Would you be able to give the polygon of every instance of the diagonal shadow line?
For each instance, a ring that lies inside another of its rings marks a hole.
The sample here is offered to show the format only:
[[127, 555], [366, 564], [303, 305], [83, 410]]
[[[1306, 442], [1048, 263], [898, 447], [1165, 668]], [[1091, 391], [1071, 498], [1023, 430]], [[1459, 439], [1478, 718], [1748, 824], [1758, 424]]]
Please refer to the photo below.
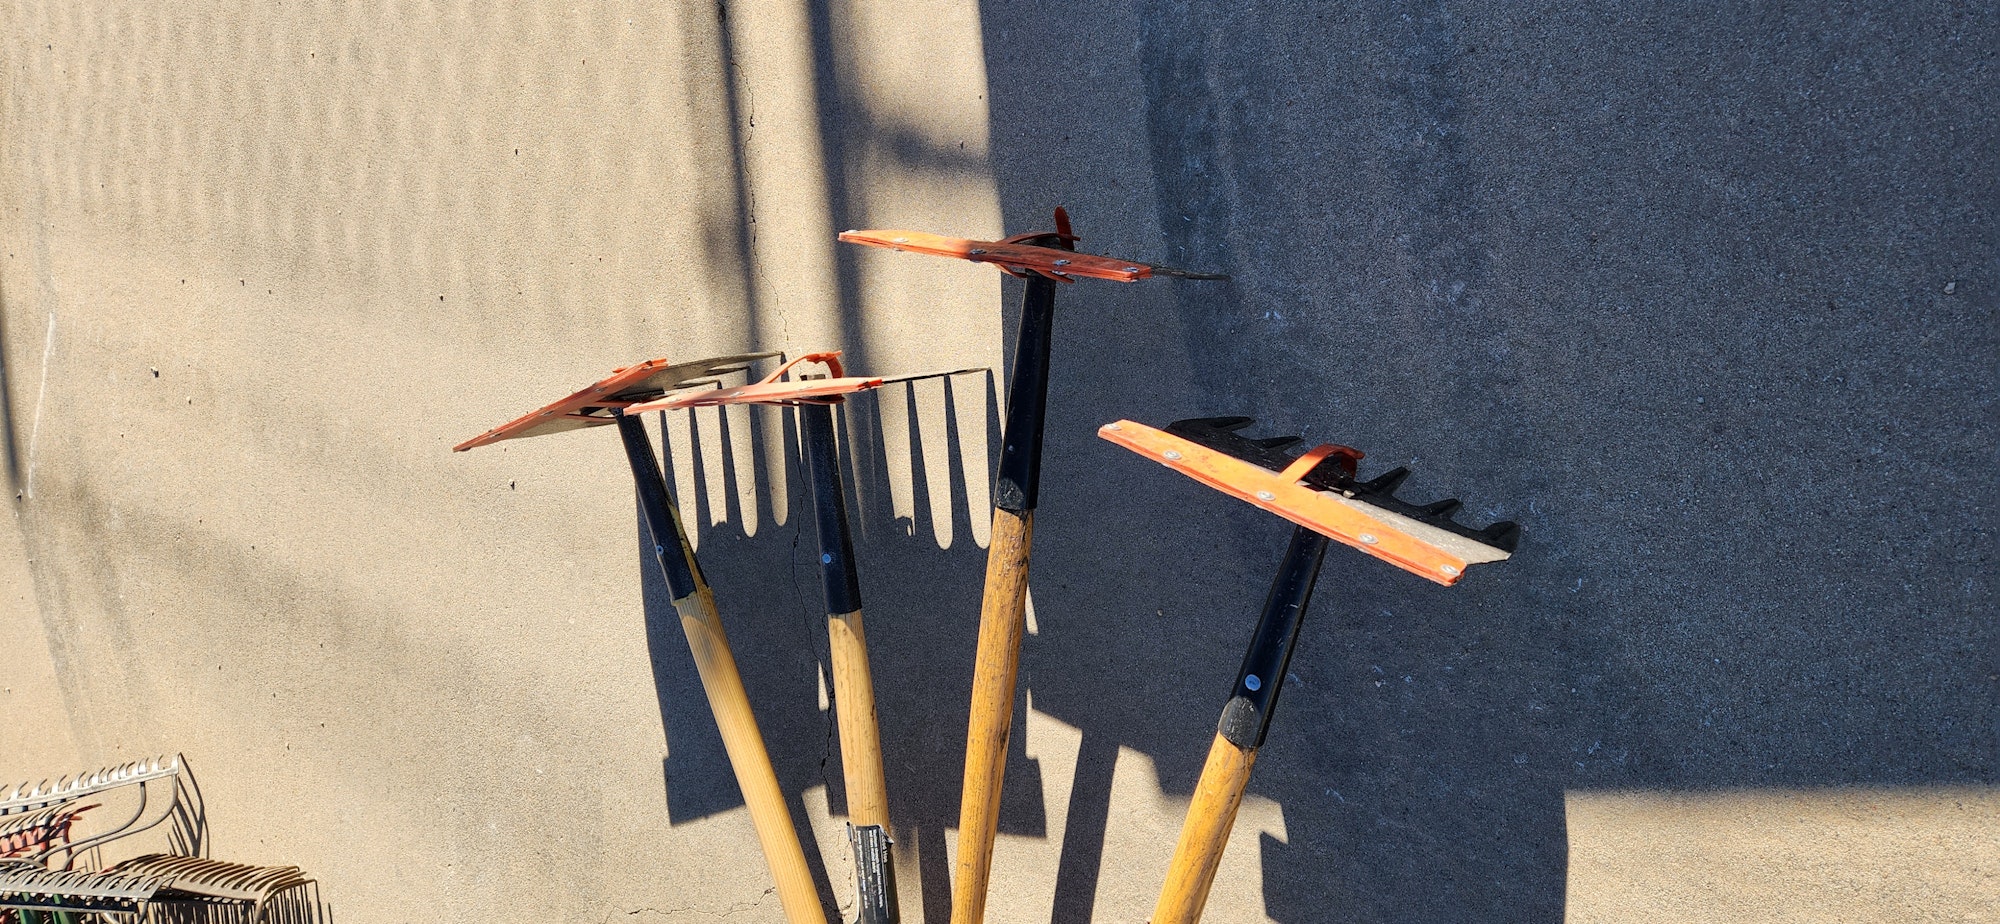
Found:
[[1079, 745], [1069, 802], [1065, 811], [1065, 828], [1059, 854], [1059, 865], [1055, 884], [1051, 924], [1092, 920], [1101, 870], [1118, 746], [1116, 738], [1096, 729], [1085, 728]]

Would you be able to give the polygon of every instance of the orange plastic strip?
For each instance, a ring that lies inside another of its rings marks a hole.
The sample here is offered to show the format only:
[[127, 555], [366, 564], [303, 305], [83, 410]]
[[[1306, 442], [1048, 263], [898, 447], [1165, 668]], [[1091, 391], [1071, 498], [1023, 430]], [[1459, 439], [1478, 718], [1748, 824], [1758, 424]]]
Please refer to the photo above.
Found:
[[[838, 403], [844, 395], [880, 386], [886, 380], [879, 377], [844, 377], [838, 350], [806, 354], [787, 362], [767, 377], [757, 382], [731, 388], [689, 390], [626, 408], [627, 413], [641, 413], [649, 411], [755, 403], [786, 405]], [[785, 381], [780, 380], [794, 367], [804, 362], [816, 362], [826, 365], [832, 374], [831, 378]]]
[[1011, 241], [977, 241], [906, 230], [851, 230], [839, 234], [839, 241], [910, 252], [993, 264], [1014, 273], [1033, 272], [1061, 282], [1073, 282], [1076, 276], [1129, 283], [1152, 277], [1154, 269], [1148, 264]]
[[883, 385], [883, 378], [844, 377], [836, 378], [778, 382], [765, 382], [725, 389], [689, 390], [627, 408], [629, 414], [649, 411], [755, 403], [784, 405], [837, 403], [845, 395]]
[[1365, 504], [1306, 486], [1297, 480], [1321, 459], [1334, 454], [1360, 455], [1347, 447], [1322, 445], [1307, 455], [1318, 457], [1306, 464], [1303, 456], [1282, 474], [1134, 421], [1122, 420], [1101, 427], [1098, 435], [1189, 476], [1202, 483], [1439, 584], [1452, 585], [1460, 579], [1469, 563], [1465, 557], [1399, 527], [1395, 522], [1364, 512]]
[[773, 353], [750, 353], [710, 358], [676, 365], [665, 359], [655, 359], [614, 370], [611, 375], [583, 389], [453, 447], [453, 451], [463, 451], [508, 439], [542, 435], [613, 423], [613, 418], [585, 413], [598, 408], [628, 408], [636, 402], [618, 395], [635, 391], [662, 391], [678, 387], [680, 382], [700, 378], [719, 368], [734, 367], [777, 355]]

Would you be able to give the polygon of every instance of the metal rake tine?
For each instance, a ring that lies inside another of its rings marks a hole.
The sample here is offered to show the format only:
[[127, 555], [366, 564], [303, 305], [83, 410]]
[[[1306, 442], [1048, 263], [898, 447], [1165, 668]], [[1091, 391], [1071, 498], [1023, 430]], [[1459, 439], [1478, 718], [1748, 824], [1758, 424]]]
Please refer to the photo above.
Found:
[[1221, 273], [1192, 271], [1155, 263], [1143, 264], [1148, 266], [1153, 273], [1176, 278], [1198, 280], [1208, 280], [1225, 281], [1231, 278], [1229, 274]]
[[1490, 543], [1511, 552], [1516, 548], [1522, 530], [1519, 524], [1513, 521], [1504, 521], [1490, 525], [1480, 532]]
[[1362, 493], [1384, 495], [1393, 495], [1399, 486], [1410, 476], [1411, 472], [1407, 467], [1397, 467], [1357, 486], [1356, 493]]
[[1427, 516], [1450, 519], [1452, 514], [1463, 507], [1463, 503], [1457, 499], [1445, 499], [1426, 505], [1422, 505], [1418, 508]]

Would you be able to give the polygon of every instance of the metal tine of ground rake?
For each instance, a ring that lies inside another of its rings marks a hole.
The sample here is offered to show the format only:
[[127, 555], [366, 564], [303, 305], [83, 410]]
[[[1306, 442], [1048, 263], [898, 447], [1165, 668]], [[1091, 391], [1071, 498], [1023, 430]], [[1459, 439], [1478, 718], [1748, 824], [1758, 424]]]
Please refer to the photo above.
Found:
[[0, 862], [0, 907], [133, 913], [139, 910], [142, 903], [152, 900], [166, 886], [161, 880], [146, 875], [49, 870], [27, 861]]
[[120, 785], [177, 774], [183, 769], [180, 754], [159, 756], [40, 781], [19, 783], [12, 787], [0, 786], [0, 816], [40, 807], [59, 801], [69, 800]]
[[159, 882], [162, 889], [215, 899], [244, 902], [252, 904], [252, 920], [260, 919], [273, 899], [286, 891], [311, 884], [314, 880], [302, 874], [300, 868], [289, 866], [273, 867], [228, 863], [200, 858], [156, 854], [141, 857], [119, 864], [110, 872], [148, 878]]
[[1356, 480], [1360, 451], [1327, 443], [1294, 456], [1289, 449], [1301, 442], [1294, 437], [1250, 438], [1239, 433], [1253, 421], [1242, 416], [1183, 420], [1160, 430], [1125, 419], [1099, 428], [1102, 437], [1296, 524], [1221, 716], [1150, 924], [1193, 924], [1200, 918], [1297, 642], [1304, 615], [1330, 540], [1336, 540], [1439, 584], [1453, 585], [1470, 565], [1510, 558], [1521, 531], [1509, 521], [1477, 529], [1453, 521], [1449, 514], [1460, 506], [1455, 500], [1417, 506], [1396, 498], [1393, 492], [1409, 473], [1401, 468], [1366, 482]]
[[[103, 844], [159, 825], [171, 818], [176, 800], [169, 798], [163, 803], [158, 803], [151, 788], [154, 784], [178, 785], [178, 777], [186, 770], [181, 754], [148, 758], [44, 782], [30, 789], [26, 783], [16, 787], [17, 797], [0, 802], [0, 819], [41, 808], [73, 803], [86, 796], [123, 786], [134, 785], [139, 796], [129, 817], [117, 824], [105, 826], [95, 834], [74, 841], [50, 842], [34, 859], [52, 863], [55, 856], [61, 855], [67, 858], [61, 865], [65, 867], [79, 856]], [[150, 820], [146, 820], [148, 812], [157, 804], [164, 804], [165, 810]]]

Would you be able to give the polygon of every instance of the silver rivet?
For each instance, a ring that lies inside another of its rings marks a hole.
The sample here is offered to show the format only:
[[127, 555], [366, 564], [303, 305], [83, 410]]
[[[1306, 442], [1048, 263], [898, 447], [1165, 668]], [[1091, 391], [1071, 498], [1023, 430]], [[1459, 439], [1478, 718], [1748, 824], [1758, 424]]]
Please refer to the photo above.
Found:
[[895, 243], [900, 244], [909, 242], [907, 237], [903, 237], [892, 238], [892, 242]]
[[983, 255], [987, 253], [986, 249], [974, 248], [967, 251], [971, 255]]
[[664, 546], [656, 544], [655, 549], [655, 555], [663, 555], [665, 551]]
[[1245, 676], [1244, 685], [1249, 691], [1258, 691], [1261, 687], [1261, 679], [1255, 674]]
[[831, 564], [832, 560], [831, 554], [823, 553], [820, 558], [822, 564]]
[[1461, 573], [1459, 568], [1449, 565], [1444, 565], [1439, 568], [1441, 572], [1448, 576], [1457, 576]]
[[1122, 429], [1120, 425], [1116, 423], [1112, 423], [1104, 426], [1103, 430], [1118, 431]]
[[1139, 271], [1139, 268], [1135, 266], [1128, 266], [1124, 268], [1125, 272], [1135, 273]]
[[1276, 499], [1274, 493], [1267, 491], [1258, 491], [1255, 496], [1260, 500], [1267, 501], [1272, 501]]
[[1066, 266], [1070, 265], [1072, 261], [1065, 259], [1058, 259], [1053, 262], [1053, 265], [1058, 266]]
[[1168, 450], [1163, 454], [1165, 459], [1172, 460], [1178, 460], [1182, 458], [1182, 454], [1180, 452], [1173, 450]]
[[1358, 538], [1363, 544], [1372, 545], [1378, 542], [1378, 537], [1372, 534], [1361, 534]]

